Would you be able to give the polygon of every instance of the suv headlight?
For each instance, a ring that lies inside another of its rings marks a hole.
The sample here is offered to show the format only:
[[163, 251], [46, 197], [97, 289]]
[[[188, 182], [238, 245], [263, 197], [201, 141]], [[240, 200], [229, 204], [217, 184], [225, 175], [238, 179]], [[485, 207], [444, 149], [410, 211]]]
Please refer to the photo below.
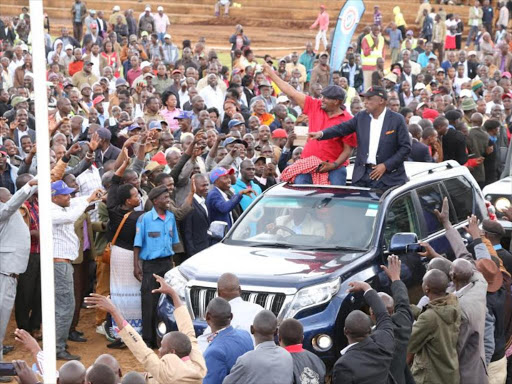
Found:
[[511, 201], [506, 197], [501, 197], [497, 199], [494, 204], [497, 211], [498, 210], [499, 212], [503, 212], [507, 210], [511, 205]]
[[320, 284], [304, 288], [298, 291], [295, 295], [284, 318], [292, 318], [300, 311], [309, 308], [327, 303], [333, 296], [337, 294], [340, 288], [340, 278]]
[[165, 280], [178, 294], [183, 303], [185, 301], [185, 289], [188, 281], [179, 270], [179, 268], [174, 268], [169, 271], [164, 276]]

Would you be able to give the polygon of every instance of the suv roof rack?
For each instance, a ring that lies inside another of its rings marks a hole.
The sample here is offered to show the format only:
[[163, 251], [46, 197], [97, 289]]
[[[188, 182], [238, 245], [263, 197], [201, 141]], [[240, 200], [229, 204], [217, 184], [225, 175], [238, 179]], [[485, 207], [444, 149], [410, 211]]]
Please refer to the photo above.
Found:
[[411, 178], [420, 176], [426, 174], [432, 174], [436, 172], [453, 169], [453, 168], [460, 167], [460, 165], [454, 160], [448, 160], [427, 169], [421, 170], [415, 173], [409, 175], [410, 177]]
[[288, 185], [292, 185], [296, 187], [305, 187], [316, 188], [343, 189], [347, 189], [365, 191], [369, 191], [373, 189], [365, 187], [360, 187], [348, 185], [343, 186], [341, 185], [326, 185], [306, 184], [295, 184], [287, 182]]

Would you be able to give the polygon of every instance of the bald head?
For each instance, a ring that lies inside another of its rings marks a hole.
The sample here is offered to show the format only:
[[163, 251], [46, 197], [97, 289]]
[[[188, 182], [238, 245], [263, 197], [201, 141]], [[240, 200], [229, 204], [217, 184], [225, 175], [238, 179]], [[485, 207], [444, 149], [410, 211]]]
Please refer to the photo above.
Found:
[[0, 188], [0, 202], [5, 203], [11, 198], [11, 194], [9, 190], [5, 188], [1, 187]]
[[473, 275], [473, 267], [471, 263], [467, 260], [463, 259], [456, 259], [452, 264], [451, 273], [451, 277], [454, 283], [456, 284], [457, 288], [461, 288], [469, 283]]
[[94, 364], [102, 364], [106, 365], [112, 369], [116, 375], [120, 378], [122, 377], [122, 372], [119, 363], [115, 357], [109, 354], [102, 354], [95, 360]]
[[220, 276], [217, 283], [218, 295], [228, 301], [229, 301], [240, 296], [241, 292], [240, 284], [239, 280], [237, 276], [231, 273], [225, 273]]
[[430, 293], [434, 295], [444, 295], [448, 286], [449, 282], [448, 276], [444, 272], [434, 269], [429, 271], [424, 275], [423, 282], [423, 287], [426, 294]]
[[231, 307], [227, 300], [220, 297], [217, 297], [210, 301], [207, 307], [206, 312], [206, 321], [211, 327], [214, 332], [225, 327], [230, 325], [233, 316], [231, 311]]
[[132, 372], [128, 372], [123, 378], [121, 382], [121, 384], [146, 384], [146, 380], [145, 380], [144, 376], [137, 372], [133, 371]]
[[183, 333], [178, 331], [174, 331], [167, 334], [163, 338], [161, 343], [161, 347], [159, 351], [160, 357], [162, 357], [167, 354], [170, 353], [176, 354], [179, 358], [187, 357], [190, 353], [192, 348], [190, 340], [187, 335]]
[[77, 361], [69, 361], [64, 364], [59, 370], [59, 375], [57, 383], [61, 384], [83, 384], [86, 376], [86, 371], [85, 367], [81, 362]]
[[88, 384], [117, 384], [117, 378], [114, 372], [111, 368], [104, 364], [95, 364], [87, 371], [86, 382]]
[[277, 319], [275, 315], [271, 311], [267, 310], [261, 310], [255, 317], [253, 323], [251, 327], [251, 333], [255, 335], [255, 337], [259, 337], [263, 339], [273, 339], [275, 333], [277, 328]]
[[345, 334], [350, 342], [361, 341], [369, 335], [371, 331], [371, 321], [368, 315], [363, 312], [359, 310], [353, 310], [347, 317], [345, 321], [345, 325], [344, 330]]
[[383, 292], [378, 292], [378, 294], [385, 306], [389, 314], [392, 315], [394, 312], [394, 299], [389, 295]]
[[433, 270], [434, 269], [439, 270], [446, 274], [446, 276], [449, 276], [450, 271], [452, 262], [442, 257], [437, 257], [433, 259], [432, 259], [427, 266], [427, 271]]
[[478, 126], [478, 127], [482, 125], [483, 123], [483, 118], [482, 114], [478, 113], [473, 113], [471, 116], [471, 122], [472, 126]]

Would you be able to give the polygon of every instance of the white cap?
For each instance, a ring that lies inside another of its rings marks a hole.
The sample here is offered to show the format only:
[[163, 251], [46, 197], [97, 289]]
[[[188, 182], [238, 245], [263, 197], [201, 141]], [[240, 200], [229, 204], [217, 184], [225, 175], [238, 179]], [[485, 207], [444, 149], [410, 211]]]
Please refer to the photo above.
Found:
[[467, 89], [463, 89], [463, 91], [462, 89], [459, 95], [460, 98], [467, 97], [472, 97], [472, 93], [471, 90]]
[[151, 65], [151, 63], [147, 61], [143, 61], [140, 66], [141, 69], [143, 69], [147, 67], [150, 67]]
[[28, 51], [28, 46], [25, 44], [21, 44], [21, 46], [20, 46], [23, 52], [24, 51]]
[[158, 6], [157, 11], [163, 11], [163, 7], [162, 6]]
[[477, 55], [476, 51], [469, 51], [468, 56], [468, 57], [474, 55], [476, 56]]
[[92, 9], [88, 11], [92, 14], [96, 14], [96, 10]]
[[414, 88], [414, 90], [422, 90], [426, 88], [425, 84], [421, 83], [417, 83]]
[[282, 95], [277, 98], [277, 103], [280, 103], [289, 102], [289, 98], [285, 95]]
[[409, 121], [409, 125], [413, 124], [417, 124], [418, 122], [422, 120], [423, 119], [419, 116], [417, 116], [415, 115], [411, 117]]
[[67, 44], [65, 47], [65, 51], [66, 50], [70, 49], [73, 50], [73, 46], [71, 44]]
[[423, 107], [426, 106], [427, 106], [427, 104], [423, 102], [420, 102], [417, 107], [416, 110], [418, 110]]
[[151, 11], [151, 7], [149, 5], [145, 7], [145, 11]]
[[119, 12], [121, 9], [119, 5], [115, 5], [113, 8], [114, 13], [115, 12]]
[[164, 37], [164, 39], [168, 39], [167, 38], [171, 39], [172, 38], [170, 34], [165, 34]]

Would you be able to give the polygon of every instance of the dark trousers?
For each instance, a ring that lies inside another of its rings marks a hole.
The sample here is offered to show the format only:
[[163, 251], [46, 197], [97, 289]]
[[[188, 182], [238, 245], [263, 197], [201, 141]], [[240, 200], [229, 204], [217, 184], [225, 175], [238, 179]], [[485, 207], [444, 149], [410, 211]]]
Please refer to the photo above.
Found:
[[40, 254], [36, 253], [30, 253], [27, 269], [24, 273], [19, 275], [15, 304], [15, 316], [18, 329], [23, 329], [29, 332], [40, 329], [42, 319], [41, 306], [41, 287], [40, 264]]
[[83, 302], [89, 283], [89, 278], [90, 250], [86, 250], [88, 251], [84, 251], [83, 258], [83, 262], [79, 264], [73, 264], [74, 295], [75, 300], [75, 304], [73, 318], [70, 329], [70, 332], [74, 331], [79, 321], [80, 313]]
[[160, 294], [153, 294], [151, 290], [158, 288], [159, 285], [153, 276], [155, 274], [163, 277], [172, 267], [172, 257], [166, 257], [147, 261], [145, 260], [142, 261], [142, 270], [143, 274], [141, 288], [142, 314], [142, 337], [146, 344], [151, 348], [157, 346], [156, 339], [156, 310]]
[[361, 187], [377, 189], [385, 190], [389, 188], [391, 186], [388, 186], [381, 181], [382, 179], [378, 180], [374, 180], [370, 179], [370, 174], [373, 170], [371, 165], [366, 165], [365, 168], [365, 173], [361, 179], [354, 183], [354, 186]]
[[73, 34], [75, 39], [80, 43], [82, 42], [83, 28], [83, 23], [79, 23], [73, 22]]

